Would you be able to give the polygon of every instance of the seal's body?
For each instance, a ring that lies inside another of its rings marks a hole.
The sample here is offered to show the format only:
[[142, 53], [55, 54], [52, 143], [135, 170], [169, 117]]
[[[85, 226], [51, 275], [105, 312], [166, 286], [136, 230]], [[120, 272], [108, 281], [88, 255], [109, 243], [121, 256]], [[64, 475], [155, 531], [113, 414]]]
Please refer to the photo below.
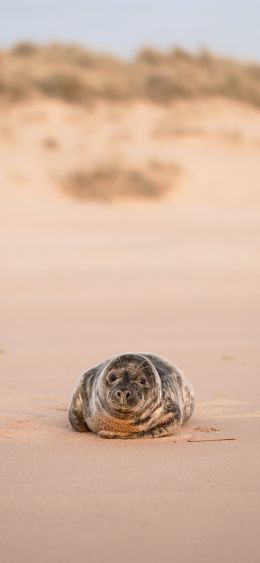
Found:
[[159, 437], [173, 434], [192, 414], [194, 407], [194, 393], [191, 383], [177, 368], [161, 357], [144, 353], [124, 354], [110, 359], [86, 372], [81, 378], [71, 401], [68, 414], [70, 422], [74, 429], [80, 432], [90, 430], [102, 437], [113, 438]]

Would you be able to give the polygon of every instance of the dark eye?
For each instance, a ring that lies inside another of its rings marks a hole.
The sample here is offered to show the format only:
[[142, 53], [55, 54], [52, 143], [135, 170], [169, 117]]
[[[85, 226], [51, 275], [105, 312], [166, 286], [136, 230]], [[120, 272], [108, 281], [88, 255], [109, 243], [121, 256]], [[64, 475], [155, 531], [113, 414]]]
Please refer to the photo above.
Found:
[[140, 380], [140, 384], [144, 386], [145, 384], [146, 386], [146, 382], [147, 383], [145, 378], [141, 378]]
[[111, 382], [112, 382], [116, 381], [117, 377], [118, 376], [114, 373], [111, 373], [109, 378]]

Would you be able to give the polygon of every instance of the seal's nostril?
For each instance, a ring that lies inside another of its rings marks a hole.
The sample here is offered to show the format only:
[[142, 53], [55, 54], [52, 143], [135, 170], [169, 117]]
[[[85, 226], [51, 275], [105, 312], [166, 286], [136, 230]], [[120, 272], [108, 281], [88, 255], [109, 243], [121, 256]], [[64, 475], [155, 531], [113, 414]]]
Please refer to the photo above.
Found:
[[130, 399], [131, 395], [131, 392], [129, 391], [123, 391], [118, 389], [118, 390], [115, 391], [115, 397], [121, 402], [119, 403], [123, 403], [127, 400]]

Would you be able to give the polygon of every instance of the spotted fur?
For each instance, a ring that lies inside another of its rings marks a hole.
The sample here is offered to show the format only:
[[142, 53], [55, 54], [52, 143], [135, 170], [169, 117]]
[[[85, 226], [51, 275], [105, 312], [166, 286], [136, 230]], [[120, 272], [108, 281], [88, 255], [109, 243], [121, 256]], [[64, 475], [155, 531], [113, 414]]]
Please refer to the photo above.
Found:
[[70, 404], [68, 414], [70, 422], [73, 428], [80, 432], [91, 430], [102, 437], [111, 438], [125, 438], [158, 437], [171, 435], [192, 415], [194, 408], [194, 394], [192, 386], [187, 377], [177, 368], [165, 359], [151, 354], [141, 353], [139, 354], [125, 354], [112, 358], [101, 364], [89, 370], [81, 377]]

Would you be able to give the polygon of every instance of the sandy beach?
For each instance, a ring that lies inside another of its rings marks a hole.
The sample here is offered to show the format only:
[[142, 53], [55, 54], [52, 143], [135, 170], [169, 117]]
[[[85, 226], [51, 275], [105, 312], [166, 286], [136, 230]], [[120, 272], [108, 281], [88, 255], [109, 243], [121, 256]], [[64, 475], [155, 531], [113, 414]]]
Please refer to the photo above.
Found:
[[[104, 107], [89, 117], [89, 135], [84, 146], [87, 119], [81, 121], [78, 110], [54, 102], [15, 107], [7, 116], [3, 110], [1, 150], [1, 225], [0, 229], [1, 279], [0, 303], [1, 427], [1, 557], [4, 563], [72, 561], [97, 563], [103, 561], [190, 562], [255, 563], [259, 560], [260, 470], [259, 425], [260, 421], [259, 398], [260, 261], [259, 257], [260, 113], [236, 103], [217, 101], [207, 109], [203, 103], [182, 110], [189, 124], [182, 134], [170, 131], [158, 140], [158, 122], [165, 128], [163, 110], [133, 106], [128, 113], [115, 109], [118, 130], [111, 129], [111, 109]], [[78, 377], [89, 367], [112, 355], [129, 351], [149, 351], [163, 355], [181, 367], [193, 381], [197, 402], [194, 416], [175, 437], [143, 440], [103, 440], [90, 433], [80, 434], [72, 431], [67, 420], [67, 406]], [[73, 166], [79, 156], [98, 159], [101, 141], [104, 154], [112, 149], [110, 139], [128, 158], [142, 162], [154, 158], [155, 151], [162, 162], [176, 161], [181, 167], [180, 182], [165, 199], [152, 202], [83, 203], [63, 194], [55, 184], [64, 164]], [[61, 146], [57, 154], [47, 154], [41, 143], [53, 130]], [[71, 147], [71, 123], [80, 122], [80, 135]]]

